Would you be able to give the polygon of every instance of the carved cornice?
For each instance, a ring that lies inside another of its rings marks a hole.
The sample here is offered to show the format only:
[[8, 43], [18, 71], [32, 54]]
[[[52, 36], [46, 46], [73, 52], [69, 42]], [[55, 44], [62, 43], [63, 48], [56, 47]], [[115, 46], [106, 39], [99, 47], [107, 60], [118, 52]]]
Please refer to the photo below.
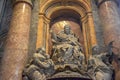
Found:
[[31, 3], [35, 0], [14, 0], [13, 3], [13, 5], [15, 5], [22, 2], [23, 3], [29, 4], [32, 8], [33, 7], [33, 3]]
[[99, 8], [101, 4], [102, 4], [108, 1], [112, 1], [116, 3], [118, 7], [119, 5], [119, 4], [117, 0], [95, 0], [96, 3], [98, 7]]

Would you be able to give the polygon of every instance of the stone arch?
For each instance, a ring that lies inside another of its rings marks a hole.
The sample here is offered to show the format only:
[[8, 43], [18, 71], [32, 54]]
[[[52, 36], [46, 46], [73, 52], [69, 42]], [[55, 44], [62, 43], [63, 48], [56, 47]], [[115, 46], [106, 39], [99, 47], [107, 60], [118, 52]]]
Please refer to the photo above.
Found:
[[[63, 9], [67, 9], [72, 10], [79, 14], [80, 15], [82, 15], [79, 17], [84, 17], [86, 14], [86, 12], [81, 12], [81, 9], [73, 7], [66, 7], [62, 6], [64, 7], [54, 8], [49, 12], [50, 13], [46, 15], [46, 17], [51, 18], [51, 15], [56, 11], [62, 10]], [[79, 12], [79, 10], [80, 10], [80, 11]]]
[[72, 6], [73, 6], [73, 4], [71, 5], [71, 3], [77, 4], [78, 5], [85, 9], [88, 13], [89, 12], [91, 11], [91, 7], [89, 1], [87, 0], [65, 0], [67, 1], [61, 0], [46, 0], [42, 3], [44, 4], [41, 4], [40, 14], [41, 13], [42, 13], [46, 11], [47, 9], [51, 7], [51, 5], [61, 6], [59, 5], [64, 6], [66, 6], [67, 2], [69, 4]]
[[72, 1], [74, 0], [61, 1], [63, 0], [48, 0], [48, 2], [47, 0], [43, 6], [41, 3], [41, 6], [40, 13], [44, 13], [45, 16], [50, 19], [50, 15], [55, 11], [61, 9], [65, 9], [63, 8], [75, 10], [77, 12], [82, 16], [80, 17], [84, 17], [87, 13], [92, 11], [91, 8], [90, 3], [87, 2], [89, 1], [83, 0], [85, 1], [77, 0]]
[[[54, 12], [52, 12], [52, 14], [50, 13], [49, 17], [50, 15], [51, 21], [50, 21], [51, 23], [50, 23], [50, 27], [51, 25], [54, 24], [54, 21], [56, 21], [56, 18], [58, 18], [58, 17], [65, 17], [66, 16], [66, 17], [71, 17], [77, 20], [75, 22], [77, 22], [78, 24], [80, 24], [80, 17], [82, 16], [79, 13], [77, 13], [78, 12], [72, 9], [69, 9], [69, 8], [64, 8], [65, 9], [61, 8], [62, 9], [54, 10]], [[64, 18], [65, 19], [65, 18]], [[53, 23], [52, 23], [53, 22]]]
[[[40, 15], [38, 30], [37, 41], [36, 48], [40, 47], [40, 45], [45, 47], [47, 52], [48, 52], [48, 46], [49, 42], [48, 44], [49, 32], [49, 27], [51, 19], [51, 16], [54, 12], [65, 9], [69, 10], [73, 10], [74, 11], [80, 15], [79, 17], [82, 23], [83, 32], [84, 40], [85, 52], [88, 58], [88, 54], [91, 54], [91, 49], [96, 43], [96, 38], [94, 29], [94, 25], [92, 16], [92, 12], [90, 2], [86, 0], [82, 1], [84, 0], [48, 0], [42, 3], [41, 4], [39, 13]], [[42, 33], [42, 37], [41, 35]]]

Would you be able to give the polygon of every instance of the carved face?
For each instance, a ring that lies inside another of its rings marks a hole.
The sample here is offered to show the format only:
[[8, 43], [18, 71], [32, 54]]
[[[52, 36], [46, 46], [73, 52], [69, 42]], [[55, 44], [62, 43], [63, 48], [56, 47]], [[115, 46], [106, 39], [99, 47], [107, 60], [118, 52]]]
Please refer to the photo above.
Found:
[[66, 34], [70, 34], [70, 30], [71, 30], [70, 26], [66, 25], [65, 27], [64, 25], [64, 31]]

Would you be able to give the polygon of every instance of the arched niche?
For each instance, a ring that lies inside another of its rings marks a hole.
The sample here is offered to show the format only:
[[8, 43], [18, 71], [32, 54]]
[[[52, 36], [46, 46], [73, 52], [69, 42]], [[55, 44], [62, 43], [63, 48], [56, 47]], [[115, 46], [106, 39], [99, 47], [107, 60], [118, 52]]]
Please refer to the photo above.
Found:
[[[69, 25], [70, 26], [73, 33], [79, 38], [79, 41], [83, 46], [84, 49], [84, 39], [83, 41], [84, 38], [83, 37], [82, 26], [80, 18], [81, 15], [80, 15], [75, 11], [71, 9], [64, 9], [60, 10], [62, 9], [58, 10], [52, 13], [54, 14], [51, 15], [50, 26], [50, 30], [51, 30], [55, 33], [57, 34], [61, 32], [64, 28], [65, 25]], [[51, 41], [51, 37], [49, 37], [50, 41], [49, 39], [49, 46], [50, 46], [51, 45], [52, 47]], [[49, 52], [51, 52], [51, 51], [50, 47], [49, 48]]]
[[[93, 23], [92, 10], [91, 10], [90, 2], [88, 1], [86, 2], [86, 0], [83, 1], [83, 0], [49, 0], [47, 1], [43, 4], [41, 3], [39, 17], [41, 18], [39, 19], [38, 32], [37, 32], [37, 43], [36, 43], [36, 48], [43, 47], [44, 46], [46, 48], [46, 51], [48, 53], [49, 50], [49, 36], [50, 36], [49, 30], [50, 30], [50, 27], [52, 23], [50, 22], [53, 21], [53, 19], [55, 19], [54, 17], [59, 17], [61, 13], [63, 13], [64, 12], [64, 10], [66, 10], [71, 13], [69, 13], [71, 15], [73, 14], [74, 16], [73, 17], [78, 17], [76, 19], [79, 19], [79, 22], [78, 23], [80, 23], [82, 29], [83, 37], [84, 38], [84, 47], [85, 47], [85, 53], [87, 58], [88, 57], [88, 54], [91, 54], [91, 49], [94, 45], [96, 45], [97, 42], [96, 42], [96, 35], [95, 36], [94, 23]], [[61, 11], [61, 13], [59, 13]], [[63, 10], [63, 12], [62, 11]]]

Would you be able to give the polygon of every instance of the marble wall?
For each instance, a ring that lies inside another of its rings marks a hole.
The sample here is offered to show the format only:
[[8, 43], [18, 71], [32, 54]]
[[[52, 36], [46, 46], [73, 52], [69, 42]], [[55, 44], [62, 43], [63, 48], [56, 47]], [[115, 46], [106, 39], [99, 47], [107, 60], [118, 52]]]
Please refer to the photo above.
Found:
[[[104, 39], [103, 34], [103, 29], [101, 21], [99, 16], [98, 9], [98, 8], [95, 3], [95, 0], [91, 0], [92, 7], [94, 20], [95, 28], [96, 33], [97, 37], [98, 45], [103, 46], [104, 48], [104, 43], [105, 43], [103, 39]], [[120, 0], [117, 0], [117, 1], [119, 5], [118, 8], [119, 6], [118, 10], [119, 8], [119, 14], [120, 12]]]
[[[12, 15], [13, 8], [11, 7], [13, 7], [12, 4], [12, 0], [7, 0], [9, 1], [5, 0], [0, 0], [0, 59], [2, 57], [3, 53], [4, 46], [1, 45], [4, 43], [5, 43], [7, 35], [7, 33], [9, 29], [11, 19]], [[31, 26], [30, 33], [30, 40], [29, 47], [29, 51], [30, 57], [34, 51], [35, 52], [36, 42], [36, 38], [37, 32], [36, 34], [37, 30], [36, 32], [38, 23], [39, 15], [39, 9], [40, 3], [39, 5], [40, 1], [41, 0], [35, 0], [33, 5], [32, 14]]]
[[[1, 59], [1, 58], [3, 54], [4, 46], [6, 40], [8, 29], [9, 31], [10, 20], [11, 22], [12, 10], [12, 0], [0, 0], [0, 59]], [[0, 60], [0, 61], [1, 61], [1, 60]]]
[[8, 31], [9, 27], [12, 14], [12, 0], [7, 0], [9, 1], [5, 0], [0, 0], [0, 34], [1, 34], [6, 31]]
[[31, 57], [36, 50], [36, 44], [37, 32], [38, 26], [39, 14], [39, 10], [40, 6], [39, 8], [40, 4], [40, 0], [35, 0], [33, 4], [32, 15], [32, 16], [31, 20], [32, 18], [31, 22], [30, 33], [29, 48], [29, 58], [31, 58]]
[[104, 42], [103, 35], [103, 31], [101, 23], [98, 12], [98, 7], [96, 5], [94, 0], [91, 0], [92, 9], [94, 21], [95, 28], [97, 40], [99, 47], [100, 45], [101, 50], [104, 50], [104, 45], [105, 47]]
[[[0, 23], [1, 23], [4, 11], [6, 0], [0, 0]], [[1, 30], [1, 26], [0, 28]]]
[[119, 13], [120, 11], [120, 0], [118, 0], [119, 6]]

